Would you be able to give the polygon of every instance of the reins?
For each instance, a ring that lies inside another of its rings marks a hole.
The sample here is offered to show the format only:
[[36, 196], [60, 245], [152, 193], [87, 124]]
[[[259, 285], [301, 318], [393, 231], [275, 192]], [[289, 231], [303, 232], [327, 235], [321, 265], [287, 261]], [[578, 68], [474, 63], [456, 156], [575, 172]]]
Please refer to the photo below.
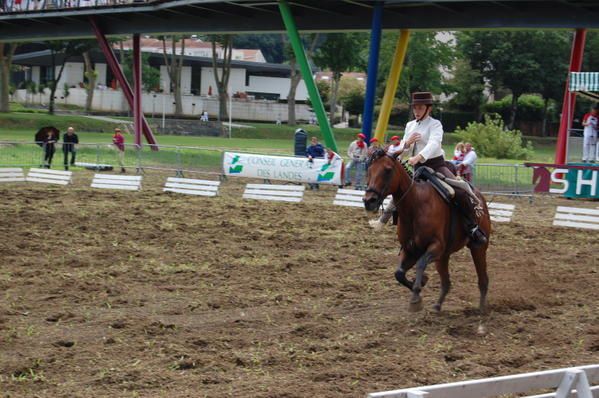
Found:
[[[410, 191], [414, 185], [415, 178], [413, 173], [408, 169], [407, 164], [407, 160], [399, 163], [404, 169], [410, 178], [410, 185], [397, 201], [394, 200], [396, 207], [400, 204]], [[375, 194], [379, 197], [379, 202], [377, 206], [379, 208], [382, 206], [386, 196], [383, 195], [383, 192], [387, 192], [389, 187], [391, 183], [391, 177], [385, 183], [381, 192], [373, 188], [367, 188], [365, 192], [371, 192]], [[384, 156], [391, 158], [395, 164], [398, 160], [394, 157], [386, 154]], [[387, 195], [393, 193], [388, 192]]]

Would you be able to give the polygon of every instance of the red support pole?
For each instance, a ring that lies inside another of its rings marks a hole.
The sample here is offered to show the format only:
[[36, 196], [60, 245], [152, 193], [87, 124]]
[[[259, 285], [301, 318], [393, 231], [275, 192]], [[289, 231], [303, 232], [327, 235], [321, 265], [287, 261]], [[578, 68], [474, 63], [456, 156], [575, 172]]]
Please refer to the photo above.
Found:
[[[116, 57], [112, 48], [96, 21], [94, 17], [90, 17], [89, 20], [98, 42], [100, 48], [105, 56], [107, 64], [116, 78], [131, 109], [135, 112], [134, 98], [132, 89], [123, 73], [122, 69]], [[153, 150], [158, 150], [157, 142], [147, 121], [141, 112], [141, 121], [142, 131], [148, 143]]]
[[133, 34], [133, 67], [134, 89], [133, 97], [134, 107], [133, 106], [134, 120], [135, 143], [138, 148], [141, 147], [141, 138], [143, 126], [142, 120], [143, 116], [142, 105], [142, 76], [141, 59], [140, 38], [140, 34]]
[[570, 72], [581, 72], [586, 36], [586, 29], [577, 29], [574, 36], [572, 46], [569, 71], [564, 92], [563, 102], [556, 152], [555, 163], [562, 165], [566, 163], [567, 159], [567, 147], [569, 132], [572, 122], [576, 99], [575, 94], [569, 91], [569, 84]]

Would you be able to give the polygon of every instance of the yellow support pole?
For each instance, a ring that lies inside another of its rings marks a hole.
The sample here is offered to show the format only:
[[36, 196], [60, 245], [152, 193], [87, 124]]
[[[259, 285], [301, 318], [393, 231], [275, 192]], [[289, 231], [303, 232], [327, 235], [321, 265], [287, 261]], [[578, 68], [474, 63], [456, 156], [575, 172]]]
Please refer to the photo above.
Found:
[[384, 137], [388, 127], [390, 115], [396, 91], [398, 86], [405, 57], [407, 50], [410, 32], [407, 30], [401, 29], [400, 34], [395, 51], [392, 65], [390, 71], [377, 123], [375, 136], [382, 144], [384, 141]]

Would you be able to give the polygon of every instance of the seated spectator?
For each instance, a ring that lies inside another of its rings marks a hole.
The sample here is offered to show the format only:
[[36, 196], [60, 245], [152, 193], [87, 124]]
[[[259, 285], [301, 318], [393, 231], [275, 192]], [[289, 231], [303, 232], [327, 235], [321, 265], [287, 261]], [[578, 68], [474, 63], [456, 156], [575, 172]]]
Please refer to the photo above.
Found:
[[[311, 137], [311, 145], [307, 146], [306, 155], [308, 157], [308, 161], [312, 164], [315, 158], [325, 158], [325, 150], [323, 146], [319, 143], [317, 137]], [[319, 184], [313, 183], [308, 183], [309, 189], [319, 189]]]
[[450, 163], [452, 163], [457, 166], [459, 164], [463, 161], [465, 154], [465, 144], [462, 142], [460, 142], [456, 144], [454, 151], [454, 156]]
[[470, 182], [472, 181], [473, 167], [475, 164], [477, 159], [477, 155], [473, 148], [471, 143], [466, 143], [464, 149], [464, 156], [463, 160], [457, 167], [458, 171], [458, 175], [462, 176], [465, 180]]

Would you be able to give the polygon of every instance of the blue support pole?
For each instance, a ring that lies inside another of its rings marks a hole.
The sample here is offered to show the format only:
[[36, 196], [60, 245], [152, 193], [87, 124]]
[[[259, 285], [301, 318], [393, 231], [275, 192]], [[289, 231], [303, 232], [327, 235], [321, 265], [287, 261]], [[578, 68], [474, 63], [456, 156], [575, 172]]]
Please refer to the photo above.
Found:
[[379, 2], [374, 5], [373, 13], [370, 48], [369, 53], [369, 59], [367, 75], [367, 82], [363, 118], [363, 126], [362, 131], [367, 137], [367, 143], [372, 135], [372, 129], [373, 117], [376, 95], [377, 76], [379, 61], [380, 46], [382, 31], [382, 26], [383, 4]]

